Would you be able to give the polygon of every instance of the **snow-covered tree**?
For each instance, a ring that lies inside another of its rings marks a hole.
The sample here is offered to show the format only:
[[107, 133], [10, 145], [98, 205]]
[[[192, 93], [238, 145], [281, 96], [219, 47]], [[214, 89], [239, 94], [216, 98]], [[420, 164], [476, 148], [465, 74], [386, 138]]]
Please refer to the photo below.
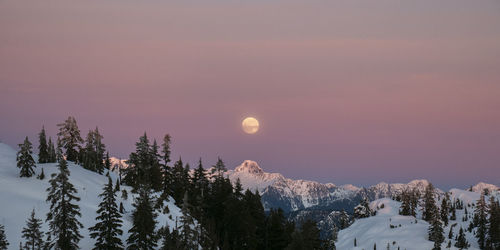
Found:
[[81, 217], [79, 206], [73, 202], [81, 200], [76, 195], [77, 191], [74, 186], [70, 183], [68, 178], [70, 174], [68, 169], [66, 160], [62, 157], [61, 157], [58, 164], [59, 170], [58, 174], [53, 173], [50, 182], [50, 186], [47, 190], [48, 194], [46, 201], [50, 203], [50, 209], [45, 220], [49, 222], [50, 235], [54, 236], [54, 242], [50, 242], [50, 247], [54, 247], [58, 249], [78, 249], [78, 243], [82, 237], [78, 230], [84, 226], [78, 221], [77, 216]]
[[19, 144], [20, 150], [17, 154], [17, 167], [20, 168], [20, 177], [29, 177], [33, 176], [35, 172], [34, 172], [33, 168], [35, 168], [36, 167], [35, 162], [32, 156], [32, 145], [30, 141], [29, 142], [28, 137], [26, 137], [23, 143]]
[[339, 219], [339, 227], [341, 230], [346, 228], [349, 227], [350, 223], [350, 219], [349, 216], [345, 210], [342, 210]]
[[132, 228], [128, 231], [130, 234], [127, 240], [128, 245], [127, 249], [152, 249], [156, 247], [158, 238], [155, 231], [156, 223], [155, 219], [157, 216], [153, 208], [153, 200], [151, 196], [150, 188], [142, 186], [138, 188], [138, 196], [135, 200], [133, 205], [135, 209], [132, 214], [132, 220], [133, 224]]
[[59, 128], [58, 136], [59, 136], [63, 147], [66, 151], [66, 157], [68, 161], [77, 161], [79, 153], [83, 139], [81, 138], [80, 131], [77, 125], [75, 118], [70, 116], [62, 123], [57, 125]]
[[43, 126], [42, 129], [40, 133], [39, 134], [39, 147], [38, 145], [39, 152], [38, 156], [39, 156], [38, 162], [41, 163], [48, 163], [49, 161], [49, 156], [48, 147], [47, 143], [45, 130]]
[[8, 243], [5, 233], [5, 228], [4, 226], [0, 224], [0, 250], [7, 250], [7, 249], [9, 245], [9, 241]]
[[26, 223], [26, 227], [23, 228], [22, 232], [22, 236], [25, 240], [24, 248], [33, 250], [38, 249], [42, 249], [44, 244], [43, 239], [42, 237], [43, 233], [41, 230], [42, 222], [42, 220], [35, 217], [35, 210], [33, 209], [30, 217], [27, 221]]
[[110, 250], [117, 249], [123, 249], [123, 245], [121, 239], [119, 238], [124, 232], [120, 229], [122, 224], [121, 215], [118, 210], [118, 207], [116, 201], [116, 194], [113, 189], [112, 179], [108, 176], [108, 184], [103, 188], [103, 192], [99, 196], [102, 200], [97, 211], [98, 215], [96, 218], [97, 223], [88, 230], [91, 231], [90, 237], [96, 239], [94, 250], [106, 249]]
[[355, 207], [354, 208], [354, 212], [353, 214], [354, 218], [364, 218], [368, 217], [372, 215], [372, 212], [369, 206], [368, 200], [365, 198], [363, 198], [360, 203]]

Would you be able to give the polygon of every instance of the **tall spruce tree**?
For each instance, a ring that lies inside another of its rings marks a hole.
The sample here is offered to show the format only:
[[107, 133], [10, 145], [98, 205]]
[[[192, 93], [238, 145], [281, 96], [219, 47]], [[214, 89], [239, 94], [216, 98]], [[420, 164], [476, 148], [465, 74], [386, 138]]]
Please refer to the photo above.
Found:
[[75, 195], [78, 193], [74, 186], [70, 183], [68, 178], [70, 174], [65, 158], [60, 156], [58, 165], [59, 169], [59, 173], [53, 173], [49, 182], [51, 186], [47, 189], [48, 195], [46, 201], [50, 203], [50, 210], [47, 214], [46, 221], [49, 222], [50, 235], [54, 236], [54, 242], [50, 242], [50, 247], [66, 250], [69, 249], [78, 249], [78, 243], [82, 237], [78, 230], [84, 226], [78, 221], [77, 217], [81, 217], [79, 206], [73, 202], [77, 202], [81, 199]]
[[43, 126], [42, 129], [40, 133], [39, 134], [39, 147], [38, 145], [39, 152], [38, 156], [39, 156], [38, 162], [41, 163], [48, 163], [49, 161], [50, 155], [49, 157], [48, 147], [47, 143], [45, 130]]
[[449, 206], [449, 195], [450, 194], [446, 193], [444, 198], [442, 199], [440, 212], [440, 216], [441, 220], [444, 224], [444, 226], [447, 226], [448, 224]]
[[127, 242], [128, 246], [127, 249], [154, 249], [157, 245], [158, 236], [155, 231], [157, 214], [155, 212], [153, 208], [153, 199], [151, 196], [151, 192], [149, 187], [142, 185], [138, 188], [138, 196], [133, 204], [134, 208], [132, 215], [133, 226], [128, 232], [130, 233]]
[[29, 249], [33, 250], [38, 249], [38, 250], [43, 248], [43, 246], [44, 242], [42, 237], [43, 233], [41, 230], [42, 222], [42, 220], [35, 217], [35, 210], [33, 209], [30, 217], [27, 221], [26, 227], [23, 228], [22, 232], [22, 236], [25, 240], [24, 249]]
[[70, 116], [62, 123], [57, 125], [59, 128], [58, 136], [61, 138], [62, 147], [66, 150], [66, 159], [69, 161], [73, 161], [77, 162], [78, 160], [79, 153], [83, 140], [80, 135], [80, 131], [77, 125], [75, 118]]
[[434, 246], [433, 250], [441, 249], [440, 247], [442, 243], [444, 240], [443, 229], [441, 221], [439, 220], [439, 216], [438, 214], [434, 214], [434, 216], [431, 221], [431, 225], [429, 227], [428, 232], [428, 236], [429, 240], [434, 242]]
[[494, 195], [490, 196], [489, 205], [488, 233], [487, 246], [491, 249], [500, 249], [500, 204], [498, 200], [495, 200]]
[[102, 174], [106, 168], [105, 163], [105, 153], [106, 149], [105, 145], [102, 141], [103, 137], [99, 132], [98, 128], [96, 126], [95, 130], [91, 130], [89, 131], [85, 140], [85, 147], [82, 149], [80, 162], [81, 161], [84, 168], [88, 169], [95, 172]]
[[28, 137], [26, 137], [23, 143], [19, 144], [20, 150], [17, 154], [17, 167], [20, 168], [20, 177], [30, 177], [34, 175], [35, 173], [33, 169], [34, 168], [36, 167], [35, 162], [32, 156], [32, 145], [30, 141], [29, 142]]
[[124, 175], [123, 182], [127, 185], [132, 186], [135, 190], [141, 185], [149, 185], [156, 190], [159, 187], [155, 186], [158, 182], [156, 178], [161, 178], [161, 174], [159, 170], [156, 162], [157, 158], [157, 154], [154, 149], [150, 144], [146, 132], [144, 135], [140, 137], [138, 142], [136, 144], [136, 151], [131, 153], [127, 162], [129, 166], [124, 171], [125, 177]]
[[198, 233], [195, 229], [194, 220], [190, 212], [189, 196], [187, 190], [184, 196], [181, 210], [182, 214], [180, 218], [180, 228], [181, 236], [180, 238], [184, 249], [197, 249], [198, 243]]
[[91, 231], [90, 237], [96, 239], [94, 250], [106, 250], [123, 249], [123, 245], [121, 239], [119, 238], [124, 232], [120, 229], [122, 224], [121, 215], [118, 209], [116, 198], [116, 193], [114, 192], [112, 180], [109, 176], [108, 178], [108, 182], [103, 189], [103, 192], [99, 196], [102, 200], [97, 211], [98, 215], [96, 218], [97, 223], [88, 230]]
[[4, 226], [0, 224], [0, 250], [7, 250], [9, 245], [9, 243], [6, 237], [5, 232], [5, 228]]
[[487, 222], [488, 224], [487, 215], [488, 210], [487, 205], [485, 199], [484, 193], [482, 193], [479, 200], [478, 201], [477, 200], [474, 217], [475, 215], [475, 225], [477, 228], [476, 235], [480, 249], [484, 249], [486, 245], [486, 240], [488, 231]]
[[53, 142], [52, 141], [51, 137], [49, 137], [48, 146], [48, 154], [49, 158], [48, 159], [48, 163], [55, 163], [57, 160], [55, 147]]
[[430, 182], [426, 187], [423, 199], [424, 198], [423, 219], [428, 222], [432, 222], [432, 221], [437, 214], [438, 210], [436, 204], [434, 196], [435, 195], [435, 191], [434, 186]]

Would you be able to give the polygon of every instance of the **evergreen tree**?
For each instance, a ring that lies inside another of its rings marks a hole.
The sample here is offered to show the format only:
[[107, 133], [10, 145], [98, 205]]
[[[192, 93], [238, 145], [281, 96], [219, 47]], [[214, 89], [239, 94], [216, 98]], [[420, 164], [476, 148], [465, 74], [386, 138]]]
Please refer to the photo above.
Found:
[[89, 131], [85, 140], [85, 147], [82, 149], [80, 161], [83, 163], [83, 167], [92, 171], [102, 174], [106, 168], [105, 155], [106, 147], [105, 149], [105, 144], [102, 143], [103, 136], [99, 132], [98, 128]]
[[[105, 169], [107, 170], [111, 170], [111, 161], [109, 155], [109, 151], [107, 151], [106, 154], [104, 164]], [[118, 170], [118, 174], [120, 174], [120, 170]]]
[[39, 156], [38, 162], [41, 163], [48, 163], [49, 161], [49, 156], [48, 147], [47, 143], [45, 130], [43, 126], [42, 129], [40, 133], [39, 134], [39, 147], [38, 145], [39, 152], [38, 156]]
[[46, 201], [50, 203], [50, 210], [47, 214], [46, 222], [48, 220], [50, 232], [54, 237], [55, 242], [50, 243], [50, 248], [54, 247], [58, 249], [78, 249], [78, 243], [82, 237], [78, 230], [84, 226], [78, 221], [77, 216], [81, 217], [79, 206], [71, 202], [78, 201], [81, 199], [76, 196], [77, 191], [68, 179], [70, 173], [68, 169], [66, 160], [62, 157], [60, 157], [58, 167], [59, 165], [59, 174], [52, 174], [52, 178], [49, 182], [51, 186], [47, 189], [48, 195]]
[[181, 232], [180, 238], [182, 242], [183, 247], [186, 249], [196, 249], [198, 244], [197, 240], [198, 236], [197, 232], [194, 228], [194, 220], [190, 213], [190, 207], [188, 195], [188, 192], [186, 191], [184, 196], [181, 210], [182, 214], [180, 218]]
[[223, 178], [223, 175], [227, 170], [224, 163], [220, 157], [219, 157], [216, 164], [213, 166], [212, 170], [212, 174], [216, 174], [216, 178]]
[[461, 227], [459, 231], [459, 233], [457, 237], [457, 240], [454, 246], [460, 249], [466, 249], [470, 246], [469, 245], [466, 239], [465, 234], [462, 227]]
[[89, 228], [91, 238], [97, 239], [95, 245], [94, 249], [99, 250], [103, 250], [124, 249], [120, 238], [119, 237], [124, 233], [120, 228], [122, 224], [121, 215], [118, 210], [118, 207], [116, 201], [116, 194], [113, 189], [112, 179], [108, 176], [108, 184], [103, 188], [103, 192], [99, 196], [102, 200], [97, 211], [98, 215], [96, 218], [97, 222], [94, 227]]
[[22, 237], [26, 240], [25, 245], [25, 249], [29, 249], [33, 250], [38, 249], [42, 249], [43, 247], [43, 242], [44, 244], [42, 237], [43, 233], [41, 230], [42, 220], [35, 217], [35, 211], [33, 208], [31, 215], [32, 216], [28, 219], [26, 227], [23, 228], [22, 233]]
[[309, 219], [305, 221], [301, 225], [300, 229], [300, 233], [302, 237], [304, 244], [304, 248], [302, 249], [322, 249], [323, 243], [320, 237], [320, 231], [317, 226], [317, 223], [314, 221]]
[[488, 248], [493, 249], [500, 249], [500, 205], [498, 200], [495, 200], [494, 195], [490, 196], [489, 204], [489, 208], [488, 231], [488, 235], [487, 244]]
[[411, 215], [411, 202], [410, 191], [409, 193], [406, 189], [402, 191], [401, 196], [401, 205], [399, 213], [400, 215], [404, 215], [408, 216]]
[[477, 227], [476, 236], [478, 240], [479, 248], [484, 249], [485, 247], [486, 239], [488, 230], [487, 225], [488, 222], [487, 217], [487, 211], [488, 209], [485, 200], [484, 193], [482, 193], [479, 200], [477, 202], [475, 210], [475, 224]]
[[424, 202], [423, 219], [428, 222], [432, 222], [438, 210], [436, 205], [434, 196], [435, 192], [435, 190], [432, 184], [430, 183], [426, 186], [424, 196]]
[[156, 247], [158, 238], [155, 231], [156, 223], [155, 218], [156, 220], [157, 215], [154, 211], [153, 206], [153, 201], [151, 195], [150, 188], [142, 185], [138, 189], [138, 196], [135, 200], [134, 205], [134, 210], [132, 214], [132, 218], [133, 224], [132, 228], [128, 231], [130, 234], [127, 240], [128, 245], [127, 249], [152, 249]]
[[69, 161], [77, 161], [78, 159], [79, 153], [83, 140], [80, 135], [80, 131], [77, 125], [76, 121], [74, 117], [69, 116], [63, 123], [57, 125], [59, 128], [58, 136], [61, 138], [62, 147], [66, 150], [66, 159]]
[[267, 219], [267, 249], [283, 249], [288, 246], [291, 240], [290, 236], [294, 229], [293, 223], [291, 226], [285, 218], [282, 210], [280, 208], [276, 210], [271, 208], [269, 215]]
[[5, 228], [4, 226], [0, 224], [0, 250], [7, 250], [8, 248], [9, 242], [7, 240], [5, 233]]
[[171, 136], [168, 134], [167, 133], [164, 137], [162, 147], [163, 159], [165, 167], [170, 162], [171, 148]]
[[449, 205], [449, 195], [450, 194], [446, 193], [444, 198], [442, 200], [440, 212], [441, 221], [445, 224], [443, 225], [446, 226], [448, 225]]
[[418, 205], [418, 203], [420, 199], [420, 193], [416, 187], [411, 191], [410, 196], [410, 215], [416, 217], [416, 213]]
[[30, 141], [29, 142], [28, 137], [26, 137], [23, 144], [19, 144], [20, 150], [17, 154], [17, 167], [20, 168], [20, 177], [30, 177], [34, 175], [35, 173], [33, 169], [34, 168], [36, 167], [35, 162], [32, 156], [32, 145]]
[[123, 179], [123, 183], [127, 185], [132, 186], [135, 190], [141, 185], [149, 185], [156, 191], [160, 190], [161, 176], [161, 171], [159, 165], [159, 161], [158, 148], [154, 143], [152, 147], [149, 143], [149, 140], [145, 132], [144, 135], [140, 137], [138, 142], [136, 144], [136, 151], [130, 154], [129, 159], [127, 162], [130, 165], [125, 170], [125, 176]]
[[369, 208], [369, 204], [367, 198], [363, 198], [360, 203], [360, 204], [355, 207], [354, 210], [353, 217], [357, 219], [360, 218], [364, 218], [369, 217], [372, 213], [371, 209]]
[[441, 222], [439, 219], [439, 215], [435, 214], [433, 218], [432, 219], [431, 224], [428, 231], [429, 235], [428, 236], [429, 240], [434, 242], [434, 249], [440, 249], [441, 244], [444, 240], [443, 229]]
[[346, 228], [349, 227], [350, 223], [350, 219], [348, 214], [343, 210], [342, 209], [339, 219], [339, 227], [341, 230]]
[[49, 137], [48, 146], [48, 154], [49, 158], [48, 159], [48, 163], [55, 163], [57, 160], [56, 155], [56, 151], [53, 143], [51, 137]]

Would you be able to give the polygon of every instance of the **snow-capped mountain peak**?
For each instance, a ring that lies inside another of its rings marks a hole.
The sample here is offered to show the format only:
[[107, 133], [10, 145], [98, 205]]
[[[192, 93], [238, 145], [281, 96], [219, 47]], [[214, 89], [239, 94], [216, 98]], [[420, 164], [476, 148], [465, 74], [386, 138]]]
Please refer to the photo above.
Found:
[[478, 183], [472, 187], [472, 191], [478, 193], [480, 193], [484, 191], [484, 190], [488, 190], [490, 192], [500, 192], [500, 187], [495, 186], [495, 185], [482, 182], [480, 182]]
[[246, 172], [252, 174], [258, 175], [262, 175], [264, 172], [257, 163], [257, 162], [249, 160], [245, 160], [242, 164], [235, 168], [235, 172]]

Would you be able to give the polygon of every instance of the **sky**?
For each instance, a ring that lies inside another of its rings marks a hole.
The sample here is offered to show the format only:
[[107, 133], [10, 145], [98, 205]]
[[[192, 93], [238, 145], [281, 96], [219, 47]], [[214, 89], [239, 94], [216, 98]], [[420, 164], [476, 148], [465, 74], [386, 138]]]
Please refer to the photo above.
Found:
[[[135, 148], [134, 144], [144, 132], [160, 141], [167, 132], [173, 137], [173, 156], [194, 164], [200, 156], [207, 167], [215, 163], [219, 155], [230, 170], [246, 159], [255, 160], [265, 171], [281, 173], [287, 177], [339, 184], [371, 185], [380, 182], [406, 182], [419, 178], [428, 179], [440, 188], [463, 187], [482, 181], [500, 185], [500, 1], [476, 1], [462, 0], [424, 1], [224, 0], [205, 1], [191, 0], [128, 0], [46, 1], [2, 0], [0, 4], [0, 140], [14, 146], [28, 136], [36, 146], [38, 133], [43, 125], [50, 136], [55, 137], [57, 125], [70, 115], [75, 117], [84, 137], [88, 131], [98, 125], [111, 155], [125, 159]], [[240, 122], [247, 116], [257, 117], [262, 127], [255, 135], [244, 134]]]

